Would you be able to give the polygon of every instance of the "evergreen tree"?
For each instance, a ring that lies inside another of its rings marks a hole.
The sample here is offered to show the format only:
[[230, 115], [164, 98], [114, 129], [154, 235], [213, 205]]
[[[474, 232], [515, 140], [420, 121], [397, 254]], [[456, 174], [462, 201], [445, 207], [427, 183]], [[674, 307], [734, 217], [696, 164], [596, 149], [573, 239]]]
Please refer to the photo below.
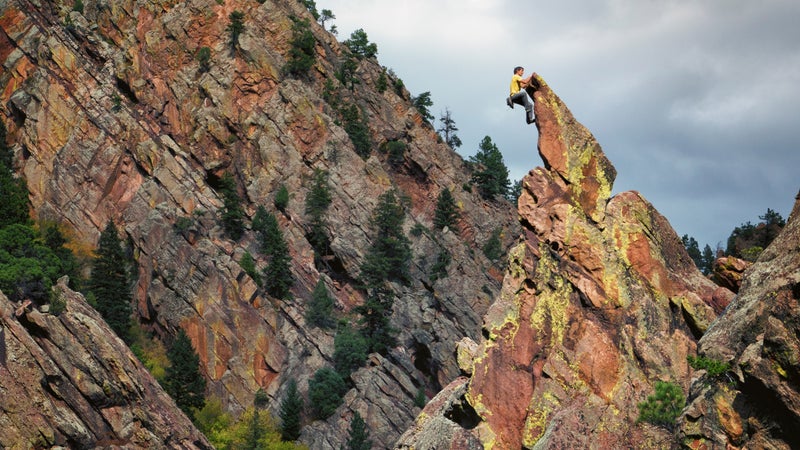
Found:
[[355, 55], [360, 59], [365, 58], [371, 58], [377, 55], [377, 44], [369, 42], [367, 34], [363, 29], [358, 29], [353, 32], [348, 40], [344, 41], [344, 43], [352, 52]]
[[455, 232], [459, 232], [456, 226], [460, 216], [459, 211], [454, 198], [449, 189], [445, 188], [440, 191], [437, 199], [437, 203], [434, 216], [434, 226], [438, 229], [442, 229], [447, 226]]
[[238, 47], [239, 37], [244, 30], [244, 13], [238, 10], [235, 10], [229, 14], [229, 23], [226, 28], [229, 33], [231, 50], [234, 50]]
[[377, 352], [382, 354], [386, 354], [388, 350], [396, 344], [395, 337], [397, 331], [391, 326], [390, 321], [394, 299], [394, 294], [388, 289], [384, 287], [376, 287], [369, 290], [367, 298], [363, 304], [356, 307], [355, 312], [360, 315], [359, 324], [362, 326], [360, 332], [365, 340], [369, 352]]
[[369, 438], [369, 434], [365, 422], [360, 414], [356, 411], [354, 413], [350, 423], [347, 445], [347, 450], [368, 450], [372, 448], [372, 442]]
[[367, 287], [381, 286], [385, 281], [393, 280], [407, 283], [411, 252], [410, 243], [403, 231], [403, 226], [405, 215], [404, 208], [397, 197], [396, 190], [392, 189], [380, 196], [371, 224], [374, 232], [372, 242], [361, 268], [361, 279]]
[[640, 413], [637, 422], [647, 422], [655, 425], [664, 427], [671, 430], [674, 426], [676, 420], [685, 405], [685, 399], [681, 387], [674, 383], [657, 381], [655, 385], [655, 391], [653, 395], [648, 396], [646, 401], [638, 404]]
[[289, 193], [287, 187], [282, 183], [275, 195], [274, 202], [275, 207], [280, 211], [285, 212], [288, 205], [289, 199]]
[[65, 247], [67, 240], [63, 235], [56, 224], [52, 223], [48, 223], [42, 227], [42, 231], [45, 245], [60, 259], [61, 272], [69, 276], [70, 280], [70, 285], [73, 289], [77, 289], [81, 287], [82, 283], [79, 264], [77, 259], [72, 251]]
[[715, 261], [716, 257], [710, 246], [706, 244], [703, 250], [702, 257], [702, 272], [707, 275], [713, 271], [713, 265]]
[[330, 242], [326, 231], [327, 225], [325, 214], [332, 200], [328, 183], [327, 173], [319, 169], [315, 169], [312, 179], [311, 186], [305, 202], [305, 212], [309, 219], [309, 227], [308, 240], [319, 256], [329, 254], [330, 246]]
[[6, 139], [6, 129], [2, 121], [0, 121], [0, 200], [0, 228], [12, 224], [29, 224], [28, 191], [24, 180], [15, 178], [13, 172], [13, 151], [7, 146]]
[[131, 283], [128, 276], [128, 262], [114, 222], [110, 220], [101, 234], [96, 252], [97, 256], [93, 263], [89, 285], [89, 289], [96, 299], [97, 309], [104, 319], [120, 338], [129, 342], [129, 329], [131, 325], [132, 301]]
[[334, 370], [328, 367], [323, 367], [317, 371], [309, 382], [309, 398], [313, 414], [315, 418], [324, 420], [331, 416], [343, 402], [343, 396], [347, 390], [346, 384], [339, 374]]
[[522, 180], [518, 180], [512, 183], [507, 195], [507, 198], [512, 204], [517, 205], [519, 197], [521, 196], [522, 190]]
[[451, 148], [455, 149], [461, 146], [462, 142], [458, 136], [454, 133], [459, 129], [455, 126], [455, 122], [451, 116], [451, 112], [446, 108], [440, 119], [442, 127], [437, 130], [445, 141]]
[[489, 136], [486, 136], [479, 145], [479, 150], [475, 156], [470, 157], [470, 161], [476, 166], [472, 176], [472, 181], [477, 185], [480, 192], [485, 199], [492, 199], [498, 196], [506, 196], [510, 188], [510, 182], [508, 176], [508, 170], [503, 161], [503, 158], [501, 153]]
[[682, 242], [688, 254], [695, 264], [698, 269], [702, 269], [703, 265], [701, 252], [700, 251], [698, 242], [692, 237], [687, 234], [682, 236]]
[[235, 181], [232, 175], [227, 173], [219, 180], [218, 187], [219, 191], [223, 198], [222, 223], [227, 235], [234, 240], [240, 239], [244, 231], [244, 218], [245, 214], [241, 204], [242, 201], [238, 194]]
[[299, 438], [301, 429], [301, 418], [303, 406], [303, 400], [298, 391], [296, 381], [291, 378], [285, 396], [280, 405], [279, 416], [281, 420], [281, 438], [285, 441], [294, 441]]
[[334, 324], [332, 314], [334, 303], [322, 279], [320, 279], [315, 288], [306, 310], [305, 317], [306, 321], [309, 325], [324, 328], [331, 328]]
[[484, 254], [488, 259], [492, 261], [496, 261], [503, 255], [503, 251], [501, 237], [501, 229], [499, 228], [494, 230], [488, 241], [484, 245], [482, 249]]
[[361, 111], [355, 104], [341, 108], [340, 112], [343, 119], [343, 125], [354, 146], [356, 153], [365, 159], [370, 155], [372, 148], [372, 142], [369, 133], [369, 129]]
[[275, 298], [282, 299], [289, 299], [290, 289], [294, 282], [293, 276], [291, 272], [291, 258], [289, 254], [288, 246], [279, 227], [277, 220], [272, 214], [267, 213], [264, 222], [261, 237], [262, 249], [264, 249], [269, 261], [267, 266], [264, 271], [264, 275], [263, 280], [266, 291]]
[[32, 300], [38, 304], [45, 304], [49, 298], [50, 290], [53, 283], [63, 272], [61, 261], [53, 251], [41, 242], [41, 238], [30, 225], [20, 224], [11, 224], [0, 228], [0, 289], [13, 301], [28, 299]]
[[306, 19], [299, 19], [292, 17], [293, 22], [292, 27], [292, 38], [286, 65], [284, 67], [285, 72], [295, 76], [299, 76], [307, 73], [313, 66], [315, 62], [316, 54], [315, 48], [316, 44], [316, 40], [310, 28], [310, 22]]
[[206, 381], [200, 371], [199, 357], [195, 351], [189, 338], [183, 329], [179, 329], [177, 336], [167, 352], [170, 366], [166, 368], [164, 390], [172, 397], [176, 404], [188, 417], [193, 418], [195, 410], [203, 408], [205, 401], [205, 395]]
[[434, 120], [434, 116], [430, 113], [429, 109], [433, 104], [430, 92], [426, 91], [417, 96], [412, 97], [411, 101], [412, 105], [416, 108], [425, 121], [425, 122], [430, 123]]
[[333, 357], [335, 369], [343, 379], [347, 379], [354, 370], [363, 365], [366, 360], [367, 356], [368, 345], [363, 336], [356, 332], [348, 325], [339, 328], [334, 340], [334, 352]]
[[328, 9], [322, 9], [320, 15], [321, 16], [317, 19], [324, 29], [325, 27], [325, 22], [329, 20], [332, 20], [336, 18], [332, 11]]

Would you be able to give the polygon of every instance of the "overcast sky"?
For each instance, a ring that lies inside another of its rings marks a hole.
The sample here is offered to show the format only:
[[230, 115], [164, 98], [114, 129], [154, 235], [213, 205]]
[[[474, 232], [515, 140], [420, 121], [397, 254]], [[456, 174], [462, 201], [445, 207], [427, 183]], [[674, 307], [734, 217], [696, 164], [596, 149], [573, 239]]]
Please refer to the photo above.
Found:
[[537, 151], [536, 127], [526, 125], [521, 107], [511, 110], [504, 104], [513, 67], [519, 65], [542, 76], [578, 120], [593, 133], [618, 172], [613, 193], [634, 190], [641, 192], [670, 222], [679, 235], [690, 234], [701, 244], [724, 247], [732, 228], [748, 221], [756, 223], [769, 207], [787, 218], [800, 187], [800, 0], [564, 0], [556, 2], [535, 2], [494, 0], [317, 0], [317, 10], [331, 9], [339, 40], [345, 40], [360, 27], [378, 47], [378, 62], [396, 72], [414, 96], [429, 90], [434, 104], [430, 110], [438, 120], [445, 108], [449, 109], [463, 144], [458, 153], [466, 158], [475, 154], [482, 137], [489, 135], [501, 151], [514, 181], [542, 163]]

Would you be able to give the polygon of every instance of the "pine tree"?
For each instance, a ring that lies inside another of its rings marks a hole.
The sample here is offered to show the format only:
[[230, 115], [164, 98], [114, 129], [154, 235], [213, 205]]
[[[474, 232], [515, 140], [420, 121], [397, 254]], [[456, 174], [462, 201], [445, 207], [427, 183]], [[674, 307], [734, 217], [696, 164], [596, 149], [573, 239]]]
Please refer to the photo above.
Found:
[[334, 301], [329, 294], [324, 282], [320, 278], [313, 292], [305, 313], [306, 322], [310, 325], [322, 328], [331, 328], [335, 324], [332, 314]]
[[479, 150], [476, 155], [470, 157], [470, 161], [476, 166], [472, 176], [472, 181], [477, 185], [480, 192], [485, 199], [493, 199], [498, 196], [506, 196], [510, 188], [509, 174], [501, 153], [489, 136], [485, 136], [479, 146]]
[[362, 365], [366, 361], [367, 355], [368, 345], [365, 339], [358, 333], [353, 330], [349, 325], [340, 328], [337, 333], [334, 340], [334, 353], [333, 357], [335, 369], [343, 379], [347, 379], [353, 371]]
[[244, 18], [245, 16], [243, 12], [238, 10], [235, 10], [229, 14], [229, 23], [226, 29], [229, 33], [231, 50], [235, 50], [238, 46], [239, 42], [239, 37], [244, 30]]
[[349, 432], [347, 443], [347, 450], [368, 450], [372, 448], [372, 442], [369, 438], [369, 434], [365, 422], [359, 412], [355, 411], [350, 423]]
[[166, 370], [165, 379], [165, 390], [171, 396], [178, 406], [188, 417], [193, 418], [194, 410], [204, 407], [206, 381], [200, 371], [199, 357], [195, 351], [189, 338], [183, 329], [179, 329], [177, 336], [167, 352], [168, 358], [171, 364]]
[[346, 384], [339, 374], [334, 370], [328, 367], [323, 367], [317, 371], [309, 382], [309, 398], [311, 407], [315, 418], [324, 420], [331, 416], [343, 402], [343, 396], [347, 390]]
[[329, 253], [330, 247], [330, 241], [327, 234], [327, 222], [325, 218], [325, 214], [332, 200], [328, 183], [328, 176], [326, 172], [319, 169], [315, 169], [305, 204], [305, 212], [309, 219], [309, 225], [308, 240], [318, 255], [325, 255]]
[[294, 280], [291, 270], [291, 258], [289, 254], [288, 246], [279, 227], [277, 220], [272, 214], [266, 213], [264, 220], [263, 229], [261, 237], [262, 248], [265, 252], [269, 260], [268, 264], [264, 271], [263, 283], [267, 292], [274, 297], [280, 299], [288, 299]]
[[361, 279], [367, 287], [381, 286], [385, 281], [393, 280], [403, 282], [407, 282], [409, 274], [409, 265], [411, 258], [410, 242], [403, 232], [403, 226], [405, 214], [404, 208], [397, 197], [395, 190], [391, 189], [381, 196], [371, 223], [374, 233], [372, 242], [361, 268]]
[[442, 229], [447, 226], [455, 232], [458, 232], [456, 225], [460, 216], [459, 211], [454, 198], [449, 189], [446, 188], [441, 190], [438, 196], [434, 217], [434, 226], [438, 229]]
[[455, 126], [455, 122], [451, 116], [451, 112], [446, 108], [440, 119], [442, 127], [437, 130], [445, 141], [452, 149], [456, 149], [462, 145], [462, 141], [460, 139], [455, 133], [459, 129]]
[[367, 34], [363, 29], [357, 29], [351, 33], [350, 39], [343, 42], [351, 51], [355, 55], [360, 59], [365, 58], [371, 58], [377, 55], [377, 44], [369, 42]]
[[426, 121], [424, 122], [430, 123], [434, 120], [434, 116], [429, 112], [429, 107], [433, 105], [430, 92], [426, 91], [417, 96], [412, 97], [411, 101], [412, 105], [416, 108], [422, 117]]
[[299, 19], [292, 17], [292, 38], [286, 65], [284, 67], [285, 72], [295, 76], [300, 76], [308, 73], [315, 63], [316, 53], [315, 48], [316, 44], [316, 40], [310, 28], [310, 22], [306, 19]]
[[682, 236], [682, 242], [688, 254], [691, 258], [698, 269], [702, 270], [703, 266], [702, 256], [700, 251], [698, 242], [692, 237], [687, 234]]
[[363, 305], [358, 305], [354, 311], [360, 315], [359, 323], [361, 326], [360, 332], [367, 344], [368, 352], [377, 352], [382, 354], [386, 354], [388, 350], [396, 344], [395, 337], [397, 330], [391, 326], [390, 321], [394, 299], [394, 294], [388, 289], [384, 287], [376, 287], [369, 290], [369, 293]]
[[14, 177], [13, 172], [13, 153], [6, 143], [6, 128], [2, 121], [0, 121], [0, 200], [0, 228], [12, 224], [25, 224], [29, 223], [28, 193], [27, 187], [23, 179]]
[[96, 252], [97, 256], [93, 263], [89, 285], [89, 289], [95, 297], [98, 311], [104, 319], [120, 338], [127, 342], [129, 341], [129, 329], [131, 325], [132, 299], [131, 285], [127, 268], [128, 264], [116, 226], [110, 220], [101, 234]]
[[301, 418], [303, 406], [303, 400], [298, 391], [296, 381], [291, 378], [285, 396], [280, 405], [279, 416], [281, 420], [281, 439], [285, 441], [294, 441], [298, 439], [300, 435], [301, 425]]
[[710, 246], [706, 244], [703, 250], [702, 255], [702, 267], [701, 269], [703, 273], [707, 275], [711, 273], [713, 269], [713, 265], [716, 259], [716, 257]]
[[244, 231], [244, 218], [245, 214], [241, 204], [242, 202], [236, 189], [236, 184], [234, 178], [227, 172], [219, 181], [219, 191], [223, 198], [222, 223], [227, 235], [234, 240], [238, 240], [242, 235]]

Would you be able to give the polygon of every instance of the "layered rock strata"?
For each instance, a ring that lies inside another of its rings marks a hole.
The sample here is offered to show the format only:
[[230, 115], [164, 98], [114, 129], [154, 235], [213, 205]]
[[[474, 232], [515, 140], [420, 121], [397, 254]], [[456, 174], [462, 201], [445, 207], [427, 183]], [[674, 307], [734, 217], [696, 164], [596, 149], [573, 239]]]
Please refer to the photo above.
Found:
[[[690, 377], [687, 355], [695, 355], [697, 342], [724, 306], [714, 304], [714, 295], [720, 296], [718, 288], [697, 270], [667, 220], [636, 191], [611, 196], [616, 171], [591, 133], [576, 120], [566, 106], [540, 76], [534, 76], [534, 84], [528, 91], [534, 99], [538, 131], [538, 149], [545, 166], [534, 169], [523, 179], [523, 190], [518, 205], [523, 234], [511, 252], [502, 290], [484, 318], [483, 337], [476, 350], [460, 345], [459, 356], [465, 371], [471, 375], [462, 397], [480, 419], [471, 422], [470, 433], [486, 448], [666, 448], [672, 440], [670, 432], [645, 424], [637, 424], [638, 404], [652, 393], [656, 380], [677, 383], [686, 393]], [[413, 431], [403, 436], [399, 448], [416, 448], [442, 429], [423, 412]], [[446, 391], [455, 392], [465, 384], [459, 380]], [[730, 301], [732, 292], [721, 296]]]

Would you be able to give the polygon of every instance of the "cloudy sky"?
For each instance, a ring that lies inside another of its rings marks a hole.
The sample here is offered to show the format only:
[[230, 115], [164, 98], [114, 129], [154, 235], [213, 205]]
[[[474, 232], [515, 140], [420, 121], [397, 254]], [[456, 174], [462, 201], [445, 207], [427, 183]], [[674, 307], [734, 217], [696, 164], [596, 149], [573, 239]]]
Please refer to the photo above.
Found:
[[542, 76], [582, 124], [593, 133], [618, 171], [614, 193], [637, 189], [668, 219], [679, 235], [690, 234], [703, 246], [724, 246], [732, 228], [748, 221], [756, 223], [769, 207], [787, 218], [800, 187], [800, 3], [796, 0], [563, 0], [559, 2], [494, 0], [317, 0], [317, 10], [331, 9], [342, 41], [360, 27], [378, 47], [378, 61], [401, 77], [413, 96], [429, 90], [434, 104], [430, 111], [438, 118], [449, 108], [463, 144], [458, 151], [466, 158], [475, 154], [482, 137], [489, 135], [501, 151], [514, 180], [543, 163], [536, 152], [536, 128], [525, 124], [522, 108], [508, 109], [504, 100], [514, 65], [520, 65]]

